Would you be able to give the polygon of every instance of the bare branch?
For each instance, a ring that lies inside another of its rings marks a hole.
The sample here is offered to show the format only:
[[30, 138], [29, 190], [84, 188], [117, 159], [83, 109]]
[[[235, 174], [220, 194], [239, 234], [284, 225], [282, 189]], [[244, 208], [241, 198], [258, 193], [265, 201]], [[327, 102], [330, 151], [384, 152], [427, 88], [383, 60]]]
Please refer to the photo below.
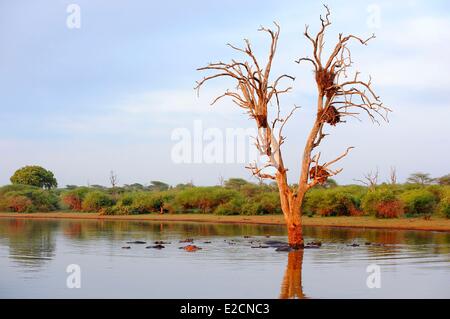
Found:
[[299, 58], [298, 60], [294, 61], [299, 64], [303, 61], [307, 61], [312, 63], [315, 69], [316, 72], [318, 69], [318, 67], [316, 63], [313, 59], [306, 57], [302, 57], [304, 58]]
[[391, 167], [390, 170], [390, 182], [392, 185], [396, 185], [397, 183], [397, 176], [396, 169], [395, 167]]
[[266, 163], [263, 167], [259, 168], [256, 164], [256, 162], [245, 167], [250, 170], [251, 170], [253, 176], [254, 176], [261, 179], [269, 179], [276, 180], [276, 177], [270, 174], [264, 173], [262, 171], [267, 168], [271, 166], [271, 164], [270, 163]]
[[378, 167], [375, 172], [373, 172], [371, 171], [366, 174], [364, 174], [364, 178], [363, 180], [357, 179], [354, 180], [357, 181], [367, 186], [370, 190], [374, 190], [376, 188], [378, 181], [378, 176], [379, 174]]
[[[283, 79], [295, 80], [295, 78], [287, 74], [283, 74], [277, 77], [272, 83], [270, 77], [272, 63], [276, 52], [280, 29], [278, 24], [274, 22], [275, 28], [274, 30], [260, 26], [259, 30], [270, 35], [270, 44], [268, 58], [263, 69], [260, 63], [253, 52], [249, 40], [245, 39], [245, 46], [241, 48], [228, 43], [228, 46], [233, 49], [244, 54], [248, 60], [239, 61], [233, 60], [229, 63], [220, 62], [212, 63], [198, 69], [200, 71], [209, 71], [214, 73], [198, 81], [196, 86], [197, 92], [207, 81], [221, 77], [232, 79], [236, 84], [236, 91], [227, 90], [212, 101], [213, 104], [225, 97], [231, 98], [234, 103], [245, 110], [251, 118], [255, 120], [258, 130], [258, 135], [255, 144], [260, 152], [267, 155], [270, 159], [269, 164], [277, 168], [278, 172], [284, 172], [285, 170], [281, 156], [280, 147], [284, 141], [284, 137], [278, 135], [278, 140], [272, 135], [276, 124], [280, 123], [282, 129], [286, 122], [292, 115], [293, 111], [284, 119], [280, 117], [280, 105], [279, 96], [290, 91], [291, 87], [278, 88]], [[268, 106], [274, 98], [278, 111], [278, 117], [272, 121], [272, 127], [269, 127], [268, 110]], [[262, 175], [261, 171], [253, 169], [254, 174]]]
[[329, 162], [323, 164], [324, 167], [326, 168], [331, 165], [338, 161], [347, 155], [348, 155], [349, 151], [355, 147], [352, 146], [350, 147], [348, 147], [344, 153], [335, 159]]

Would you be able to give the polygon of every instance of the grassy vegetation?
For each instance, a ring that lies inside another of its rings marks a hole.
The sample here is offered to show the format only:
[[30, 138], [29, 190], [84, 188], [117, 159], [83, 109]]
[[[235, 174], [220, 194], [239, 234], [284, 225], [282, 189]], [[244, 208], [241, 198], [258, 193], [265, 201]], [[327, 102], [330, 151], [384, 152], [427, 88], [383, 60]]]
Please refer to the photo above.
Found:
[[[69, 188], [46, 190], [37, 187], [16, 184], [0, 187], [0, 211], [22, 213], [58, 211], [57, 210], [80, 212], [95, 212], [101, 215], [136, 215], [154, 213], [187, 214], [244, 215], [248, 216], [263, 215], [281, 215], [279, 194], [276, 185], [257, 185], [241, 179], [230, 179], [221, 186], [201, 187], [185, 184], [169, 187], [152, 184], [149, 188], [136, 184], [121, 187], [107, 188], [98, 186], [86, 187], [69, 186]], [[355, 185], [339, 186], [334, 183], [329, 183], [325, 186], [312, 188], [308, 193], [303, 207], [304, 215], [309, 217], [316, 216], [373, 216], [379, 218], [418, 217], [427, 219], [432, 216], [450, 218], [450, 185], [430, 185], [418, 183], [400, 184], [384, 184], [371, 188]]]

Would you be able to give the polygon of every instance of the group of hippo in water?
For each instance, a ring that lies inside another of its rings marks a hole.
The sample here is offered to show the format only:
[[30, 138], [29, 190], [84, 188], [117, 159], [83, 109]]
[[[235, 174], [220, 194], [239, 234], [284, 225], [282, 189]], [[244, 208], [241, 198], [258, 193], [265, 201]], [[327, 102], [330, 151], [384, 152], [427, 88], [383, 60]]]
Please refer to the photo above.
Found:
[[[251, 248], [275, 248], [276, 251], [289, 251], [294, 250], [286, 242], [274, 240], [261, 241], [259, 240], [250, 240]], [[179, 243], [186, 243], [189, 245], [182, 246], [178, 248], [189, 252], [193, 252], [203, 249], [198, 246], [193, 244], [194, 240], [193, 238], [185, 238], [187, 239], [180, 240]], [[154, 241], [153, 245], [147, 246], [144, 248], [153, 249], [161, 249], [165, 248], [165, 245], [171, 244], [170, 242], [160, 241]], [[314, 242], [307, 243], [304, 248], [320, 248], [322, 244], [320, 241], [312, 241]], [[144, 241], [137, 240], [127, 242], [127, 244], [148, 244]], [[225, 240], [224, 241], [231, 245], [235, 245], [237, 241], [233, 240]], [[123, 246], [122, 249], [131, 249], [131, 246]], [[204, 241], [203, 244], [210, 244], [212, 241]], [[244, 238], [251, 238], [251, 236], [244, 236]]]
[[[161, 249], [165, 248], [164, 244], [165, 245], [171, 244], [171, 242], [158, 241], [154, 241], [153, 243], [154, 245], [147, 246], [144, 248], [151, 249]], [[178, 248], [183, 249], [190, 252], [196, 251], [202, 249], [202, 248], [192, 244], [191, 244], [184, 246]], [[147, 242], [138, 240], [134, 241], [127, 242], [127, 244], [147, 244]], [[193, 243], [194, 240], [190, 238], [182, 240], [178, 241], [181, 243]], [[131, 246], [123, 246], [122, 249], [131, 249]], [[203, 242], [206, 243], [212, 243], [210, 242]]]
[[[282, 251], [287, 252], [295, 250], [287, 242], [276, 240], [270, 240], [262, 241], [258, 239], [254, 240], [250, 240], [251, 248], [275, 248], [275, 251]], [[187, 238], [179, 241], [179, 243], [188, 244], [178, 248], [182, 249], [188, 252], [193, 252], [203, 249], [198, 246], [193, 244], [194, 240], [193, 238]], [[171, 242], [159, 241], [154, 241], [152, 245], [144, 247], [150, 249], [163, 249], [167, 245], [171, 244]], [[319, 248], [323, 245], [321, 241], [311, 241], [306, 244], [303, 248], [307, 249], [312, 248]], [[127, 244], [148, 244], [144, 241], [137, 240], [127, 242]], [[225, 239], [223, 240], [230, 245], [235, 245], [239, 242], [234, 239], [229, 240]], [[361, 245], [355, 242], [346, 245], [349, 247], [358, 247]], [[379, 244], [375, 243], [365, 242], [364, 245], [382, 246], [384, 244]], [[202, 244], [210, 244], [212, 241], [203, 241]], [[122, 249], [131, 249], [131, 246], [123, 246]], [[252, 238], [251, 236], [243, 236], [245, 239]], [[266, 236], [267, 239], [271, 236]]]

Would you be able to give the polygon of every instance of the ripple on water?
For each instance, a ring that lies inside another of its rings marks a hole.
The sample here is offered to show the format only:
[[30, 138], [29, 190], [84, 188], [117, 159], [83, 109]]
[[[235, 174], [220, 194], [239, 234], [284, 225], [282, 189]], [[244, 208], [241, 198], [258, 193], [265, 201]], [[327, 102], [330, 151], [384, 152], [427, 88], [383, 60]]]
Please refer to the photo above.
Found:
[[[450, 273], [450, 238], [446, 234], [426, 232], [341, 229], [331, 228], [305, 228], [305, 242], [322, 241], [322, 248], [293, 253], [278, 252], [273, 248], [251, 248], [269, 240], [286, 241], [283, 228], [253, 225], [235, 225], [114, 221], [25, 221], [20, 231], [4, 220], [0, 220], [0, 296], [10, 298], [13, 291], [17, 297], [70, 297], [73, 292], [64, 291], [65, 267], [71, 263], [80, 263], [89, 286], [89, 297], [96, 297], [196, 298], [240, 297], [271, 298], [295, 292], [295, 296], [326, 297], [376, 296], [380, 297], [405, 296], [421, 297], [424, 291], [431, 291], [433, 296], [450, 298], [450, 293], [444, 284]], [[368, 291], [365, 285], [366, 266], [373, 263], [379, 264], [387, 270], [382, 283], [388, 288], [380, 292]], [[179, 248], [188, 244], [178, 242], [187, 238], [194, 238], [194, 244], [203, 249], [189, 253]], [[164, 249], [146, 249], [145, 247], [161, 240], [169, 242]], [[414, 284], [427, 289], [418, 290], [404, 284], [412, 279], [416, 280]], [[126, 244], [135, 240], [144, 241], [148, 244]], [[353, 243], [358, 243], [358, 247], [348, 247]], [[24, 277], [28, 279], [27, 284], [22, 283]], [[131, 249], [120, 249], [129, 245]]]

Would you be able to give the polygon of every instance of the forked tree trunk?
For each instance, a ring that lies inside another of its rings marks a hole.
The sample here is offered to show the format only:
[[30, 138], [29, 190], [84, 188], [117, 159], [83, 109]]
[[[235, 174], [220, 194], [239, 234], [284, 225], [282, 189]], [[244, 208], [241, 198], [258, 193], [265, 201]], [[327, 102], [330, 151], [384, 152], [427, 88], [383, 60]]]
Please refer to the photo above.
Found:
[[[314, 147], [314, 142], [320, 130], [320, 121], [316, 119], [308, 137], [305, 146], [302, 160], [301, 173], [298, 187], [295, 194], [288, 184], [287, 176], [280, 150], [278, 144], [274, 155], [277, 161], [279, 170], [276, 175], [276, 180], [279, 190], [281, 206], [284, 215], [288, 233], [288, 244], [295, 249], [300, 249], [304, 247], [302, 228], [302, 206], [304, 197], [310, 186], [308, 183], [308, 179], [311, 160], [311, 152]], [[319, 100], [319, 108], [321, 105], [320, 98]]]

